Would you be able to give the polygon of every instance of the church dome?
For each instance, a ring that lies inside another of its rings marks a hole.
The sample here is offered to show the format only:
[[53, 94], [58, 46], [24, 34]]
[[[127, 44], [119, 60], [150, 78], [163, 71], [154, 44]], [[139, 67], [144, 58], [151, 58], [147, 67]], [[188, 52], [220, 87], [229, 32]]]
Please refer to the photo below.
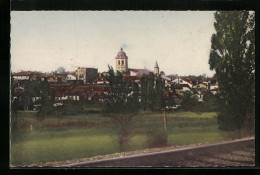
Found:
[[127, 58], [125, 51], [124, 53], [123, 48], [121, 48], [117, 55], [116, 59], [127, 59], [128, 57]]

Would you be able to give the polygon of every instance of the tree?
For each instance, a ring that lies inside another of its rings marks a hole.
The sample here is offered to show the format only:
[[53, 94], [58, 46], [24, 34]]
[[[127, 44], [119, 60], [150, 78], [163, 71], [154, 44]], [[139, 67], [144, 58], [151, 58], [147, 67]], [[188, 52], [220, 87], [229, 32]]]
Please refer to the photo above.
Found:
[[154, 108], [154, 98], [155, 94], [154, 87], [154, 76], [152, 75], [143, 75], [141, 79], [141, 98], [142, 108], [145, 110], [153, 110]]
[[40, 93], [40, 102], [42, 106], [41, 105], [40, 116], [41, 116], [40, 118], [42, 119], [48, 114], [51, 112], [52, 112], [53, 104], [50, 98], [50, 89], [48, 81], [42, 81], [38, 84], [40, 85], [40, 90], [39, 95]]
[[65, 73], [66, 72], [64, 67], [60, 67], [62, 66], [58, 67], [56, 71], [54, 72], [60, 74], [62, 73]]
[[160, 75], [165, 75], [165, 72], [164, 71], [160, 71]]
[[211, 42], [212, 42], [211, 47], [209, 63], [210, 65], [210, 69], [216, 71], [216, 79], [218, 83], [220, 94], [221, 110], [218, 117], [220, 128], [228, 130], [238, 129], [242, 127], [248, 113], [253, 111], [254, 95], [255, 49], [255, 39], [254, 35], [255, 31], [255, 14], [247, 11], [219, 11], [215, 13], [216, 22], [214, 24], [216, 31], [216, 33], [212, 35]]
[[155, 94], [153, 106], [154, 106], [154, 110], [159, 110], [157, 111], [161, 110], [161, 109], [163, 105], [163, 93], [162, 86], [162, 82], [161, 78], [159, 78], [154, 81], [156, 82], [155, 89]]
[[39, 119], [43, 119], [45, 116], [46, 115], [51, 112], [52, 108], [52, 102], [50, 98], [50, 89], [48, 81], [32, 80], [34, 81], [29, 81], [26, 85], [24, 93], [25, 97], [25, 104], [28, 103], [27, 105], [32, 106], [33, 104], [31, 99], [33, 98], [31, 97], [40, 97], [40, 101], [41, 107], [40, 111], [38, 113]]
[[198, 103], [194, 96], [193, 96], [191, 92], [187, 91], [185, 91], [183, 95], [182, 103], [181, 104], [181, 108], [186, 111], [194, 111], [196, 108]]
[[19, 109], [21, 104], [17, 98], [14, 98], [15, 94], [15, 84], [13, 78], [11, 80], [11, 123], [12, 129], [17, 129], [20, 125], [21, 123], [22, 125], [23, 120], [18, 114], [18, 109]]
[[203, 97], [203, 101], [202, 106], [203, 107], [202, 111], [205, 112], [214, 112], [219, 111], [218, 96], [219, 95], [214, 95], [214, 94], [210, 92], [206, 92]]
[[149, 110], [153, 111], [156, 110], [160, 110], [163, 104], [163, 96], [162, 81], [160, 77], [156, 77], [152, 74], [148, 75], [146, 75], [142, 76], [141, 81], [141, 100], [142, 108], [145, 110]]
[[137, 114], [139, 106], [138, 95], [139, 97], [139, 90], [138, 85], [134, 82], [128, 82], [130, 81], [123, 82], [123, 78], [121, 73], [119, 72], [118, 71], [115, 75], [113, 68], [109, 66], [109, 72], [108, 70], [109, 75], [106, 78], [108, 79], [110, 86], [110, 91], [108, 97], [105, 102], [103, 112], [104, 110], [104, 115], [107, 116], [112, 117], [112, 118], [119, 129], [118, 136], [119, 134], [119, 140], [120, 151], [125, 151], [128, 141], [130, 132], [129, 128], [130, 128], [133, 121], [135, 115]]

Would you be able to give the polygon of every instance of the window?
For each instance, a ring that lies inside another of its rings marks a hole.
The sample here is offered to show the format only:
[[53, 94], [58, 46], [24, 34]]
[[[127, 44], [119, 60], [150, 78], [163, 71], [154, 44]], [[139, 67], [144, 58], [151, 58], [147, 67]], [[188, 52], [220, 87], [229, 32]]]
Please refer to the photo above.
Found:
[[124, 60], [122, 60], [122, 65], [124, 65]]
[[118, 65], [120, 65], [120, 60], [118, 60]]

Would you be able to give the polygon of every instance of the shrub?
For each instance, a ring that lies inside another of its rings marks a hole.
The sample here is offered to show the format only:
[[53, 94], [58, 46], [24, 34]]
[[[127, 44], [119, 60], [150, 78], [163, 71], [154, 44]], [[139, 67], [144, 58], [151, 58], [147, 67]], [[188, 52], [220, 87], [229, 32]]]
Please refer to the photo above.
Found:
[[147, 143], [149, 148], [158, 147], [162, 147], [167, 146], [167, 134], [164, 133], [166, 132], [151, 132], [148, 134], [148, 138]]

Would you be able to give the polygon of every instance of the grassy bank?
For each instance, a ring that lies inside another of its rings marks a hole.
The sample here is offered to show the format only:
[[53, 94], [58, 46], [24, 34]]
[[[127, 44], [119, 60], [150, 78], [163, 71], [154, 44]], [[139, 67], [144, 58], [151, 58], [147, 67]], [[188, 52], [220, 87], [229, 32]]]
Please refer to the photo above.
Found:
[[[11, 165], [23, 165], [35, 163], [41, 163], [54, 161], [75, 159], [91, 157], [93, 156], [114, 153], [119, 151], [118, 136], [118, 129], [111, 118], [103, 117], [99, 114], [88, 114], [66, 115], [62, 116], [62, 118], [58, 118], [54, 115], [46, 117], [43, 121], [36, 120], [34, 112], [23, 112], [19, 114], [24, 120], [25, 124], [19, 130], [12, 130], [11, 137]], [[216, 113], [207, 113], [177, 112], [167, 114], [167, 144], [163, 146], [185, 145], [199, 143], [212, 143], [220, 141], [248, 136], [253, 134], [252, 131], [245, 130], [228, 132], [218, 130]], [[164, 124], [162, 114], [158, 113], [149, 113], [143, 112], [136, 117], [134, 122], [129, 128], [130, 131], [127, 151], [142, 149], [156, 146], [156, 142], [161, 142], [161, 136], [164, 132]]]

